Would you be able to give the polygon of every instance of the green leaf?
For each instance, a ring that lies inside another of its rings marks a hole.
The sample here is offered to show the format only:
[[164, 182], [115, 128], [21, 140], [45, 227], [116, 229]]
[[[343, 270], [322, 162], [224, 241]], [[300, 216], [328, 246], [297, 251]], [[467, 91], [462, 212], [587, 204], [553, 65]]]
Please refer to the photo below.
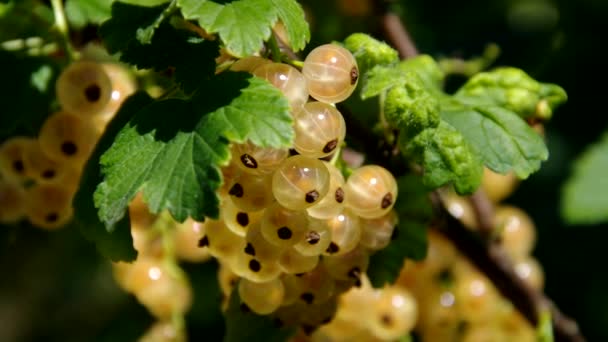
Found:
[[134, 249], [129, 227], [128, 214], [117, 220], [116, 227], [111, 231], [106, 230], [104, 225], [100, 220], [94, 202], [93, 195], [98, 185], [103, 179], [100, 168], [100, 157], [112, 144], [121, 128], [141, 109], [154, 101], [143, 91], [130, 96], [121, 107], [115, 118], [109, 124], [94, 151], [85, 168], [78, 192], [74, 200], [76, 222], [85, 238], [93, 242], [104, 256], [114, 261], [133, 261], [138, 254]]
[[418, 76], [412, 72], [407, 72], [407, 81], [404, 85], [394, 87], [387, 92], [384, 109], [386, 119], [395, 126], [401, 129], [401, 134], [411, 137], [416, 135], [425, 129], [437, 127], [440, 121], [439, 112], [439, 101], [426, 90]]
[[398, 65], [398, 69], [407, 72], [412, 72], [416, 73], [428, 91], [435, 92], [440, 92], [443, 86], [445, 75], [435, 60], [431, 57], [427, 55], [420, 55], [418, 56], [401, 61]]
[[[219, 54], [219, 46], [217, 42], [205, 41], [188, 31], [177, 29], [169, 23], [163, 23], [157, 28], [150, 44], [143, 44], [136, 39], [138, 28], [144, 27], [161, 13], [164, 7], [147, 8], [117, 3], [113, 7], [113, 17], [101, 27], [100, 33], [110, 53], [121, 53], [120, 58], [123, 62], [129, 63], [143, 69], [148, 67], [160, 72], [174, 66], [176, 80], [183, 85], [184, 90], [188, 93], [193, 92], [201, 81], [214, 75], [215, 71], [215, 59]], [[129, 26], [124, 27], [127, 21]]]
[[89, 24], [100, 24], [111, 16], [111, 8], [112, 0], [67, 0], [65, 4], [65, 12], [70, 24], [73, 28], [80, 29]]
[[35, 136], [46, 118], [50, 113], [51, 105], [55, 98], [55, 81], [59, 71], [59, 66], [51, 59], [44, 57], [36, 57], [0, 50], [0, 64], [8, 66], [3, 72], [3, 76], [6, 81], [0, 83], [0, 100], [3, 106], [0, 118], [0, 141], [10, 135], [21, 134]]
[[403, 266], [405, 259], [421, 260], [426, 257], [427, 245], [427, 226], [432, 214], [432, 209], [429, 197], [429, 189], [425, 187], [419, 176], [411, 174], [398, 179], [398, 186], [399, 192], [398, 199], [395, 205], [395, 209], [399, 216], [399, 223], [392, 241], [386, 248], [377, 252], [371, 256], [368, 271], [368, 276], [374, 287], [378, 288], [395, 282]]
[[565, 184], [562, 190], [561, 207], [561, 212], [566, 221], [571, 224], [595, 224], [608, 221], [608, 177], [606, 177], [606, 170], [608, 170], [608, 133], [601, 140], [587, 149], [578, 159], [574, 164], [573, 170], [572, 174]]
[[160, 4], [165, 4], [171, 1], [172, 0], [111, 0], [113, 1], [117, 1], [133, 5], [148, 7], [152, 7], [162, 5]]
[[524, 179], [540, 168], [541, 162], [548, 159], [548, 151], [542, 137], [537, 133], [524, 121], [516, 114], [506, 109], [493, 106], [479, 107], [457, 106], [444, 105], [441, 117], [458, 130], [479, 155], [486, 166], [498, 173], [504, 174], [513, 170], [518, 177]]
[[407, 82], [408, 74], [405, 72], [392, 66], [376, 65], [372, 69], [365, 73], [361, 83], [362, 84], [360, 93], [361, 99], [365, 100], [372, 97], [377, 96], [394, 87], [403, 85]]
[[241, 301], [238, 295], [238, 291], [232, 291], [228, 309], [225, 314], [226, 328], [226, 334], [223, 342], [261, 341], [270, 342], [280, 342], [287, 341], [294, 333], [294, 329], [285, 327], [278, 328], [270, 316], [262, 316], [254, 314], [246, 308], [241, 306]]
[[466, 103], [479, 106], [493, 105], [503, 107], [512, 111], [524, 118], [537, 118], [545, 120], [550, 119], [556, 107], [566, 101], [567, 97], [566, 92], [559, 86], [552, 84], [538, 82], [521, 70], [516, 68], [497, 68], [490, 72], [483, 72], [473, 76], [454, 96]]
[[402, 151], [405, 155], [411, 157], [424, 168], [423, 181], [426, 186], [434, 189], [451, 182], [458, 194], [469, 194], [475, 191], [480, 184], [483, 171], [483, 165], [476, 154], [461, 134], [447, 122], [442, 120], [437, 127], [425, 129], [415, 136], [411, 137], [401, 134], [399, 143]]
[[238, 57], [250, 55], [260, 50], [264, 41], [270, 37], [272, 28], [278, 19], [282, 20], [287, 31], [291, 46], [297, 51], [303, 48], [310, 39], [309, 29], [304, 17], [304, 13], [300, 5], [294, 0], [236, 0], [231, 2], [202, 0], [178, 0], [178, 5], [181, 9], [184, 17], [189, 20], [197, 20], [202, 28], [211, 33], [218, 33], [229, 52]]
[[15, 39], [24, 39], [32, 37], [39, 37], [46, 41], [51, 41], [56, 38], [52, 29], [54, 21], [53, 13], [49, 6], [40, 1], [30, 0], [20, 0], [11, 2], [7, 5], [2, 6], [0, 13], [0, 42], [4, 42]]
[[391, 65], [396, 64], [399, 60], [398, 53], [386, 43], [379, 41], [366, 34], [359, 33], [352, 34], [344, 40], [344, 47], [350, 51], [356, 59], [359, 69], [361, 75], [363, 75], [374, 66], [379, 65]]
[[113, 145], [101, 158], [102, 170], [105, 178], [95, 193], [95, 203], [99, 210], [99, 216], [109, 230], [123, 217], [128, 203], [139, 190], [143, 190], [144, 199], [155, 214], [167, 208], [174, 218], [180, 222], [189, 217], [202, 221], [205, 216], [216, 218], [219, 213], [216, 191], [222, 182], [219, 167], [227, 164], [230, 159], [228, 141], [241, 142], [248, 140], [259, 146], [286, 147], [291, 144], [293, 137], [292, 120], [286, 99], [279, 90], [267, 82], [244, 73], [226, 72], [203, 84], [191, 100], [172, 99], [155, 102], [139, 111], [118, 135]]

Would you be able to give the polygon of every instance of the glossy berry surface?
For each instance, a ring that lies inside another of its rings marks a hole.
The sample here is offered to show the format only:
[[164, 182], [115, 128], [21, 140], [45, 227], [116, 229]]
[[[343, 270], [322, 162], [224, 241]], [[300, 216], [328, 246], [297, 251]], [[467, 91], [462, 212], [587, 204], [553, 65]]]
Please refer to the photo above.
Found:
[[356, 87], [359, 76], [359, 73], [356, 61], [349, 51], [339, 46], [330, 44], [325, 44], [314, 49], [307, 55], [303, 66], [302, 71], [308, 83], [308, 90], [311, 96], [319, 101], [329, 103], [336, 103], [341, 102], [350, 96]]
[[364, 218], [378, 218], [388, 213], [392, 208], [397, 198], [397, 184], [395, 179], [391, 173], [382, 167], [375, 165], [367, 165], [354, 170], [348, 179], [345, 186], [346, 198], [346, 206], [350, 208], [360, 216]]
[[73, 63], [63, 70], [56, 82], [56, 88], [57, 98], [62, 108], [66, 111], [75, 114], [89, 116], [101, 113], [111, 99], [112, 87], [111, 81], [104, 69], [100, 64], [88, 61], [82, 61]]
[[289, 209], [296, 210], [302, 210], [312, 206], [320, 201], [327, 193], [329, 189], [329, 171], [322, 161], [298, 155], [289, 158], [284, 161], [274, 174], [272, 181], [272, 191], [276, 200], [283, 206]]
[[253, 74], [268, 81], [277, 88], [281, 90], [283, 94], [287, 97], [292, 113], [298, 112], [307, 101], [309, 95], [305, 77], [296, 69], [288, 64], [278, 63], [271, 63], [267, 64], [264, 64], [256, 68], [253, 72]]
[[294, 115], [294, 123], [295, 133], [294, 148], [302, 155], [313, 158], [319, 158], [327, 156], [333, 153], [342, 143], [345, 137], [346, 131], [346, 127], [344, 119], [341, 113], [331, 105], [320, 102], [310, 102], [304, 105], [303, 109]]

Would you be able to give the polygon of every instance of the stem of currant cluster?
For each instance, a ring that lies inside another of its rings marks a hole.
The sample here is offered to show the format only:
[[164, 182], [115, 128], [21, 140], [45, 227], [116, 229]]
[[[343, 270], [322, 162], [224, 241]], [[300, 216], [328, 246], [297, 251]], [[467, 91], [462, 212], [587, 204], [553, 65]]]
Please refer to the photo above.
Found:
[[51, 5], [53, 10], [55, 21], [55, 25], [62, 37], [62, 42], [64, 46], [67, 57], [71, 60], [75, 59], [75, 52], [71, 44], [69, 29], [62, 0], [51, 0]]
[[279, 63], [281, 62], [281, 59], [282, 55], [276, 37], [277, 36], [273, 33], [272, 32], [268, 42], [271, 51], [271, 55], [274, 62]]

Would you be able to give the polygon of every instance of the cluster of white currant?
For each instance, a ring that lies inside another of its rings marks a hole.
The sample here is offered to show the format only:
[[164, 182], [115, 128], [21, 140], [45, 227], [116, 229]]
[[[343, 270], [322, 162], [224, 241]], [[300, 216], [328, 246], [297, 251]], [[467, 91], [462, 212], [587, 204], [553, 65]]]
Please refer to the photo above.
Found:
[[[407, 287], [413, 292], [419, 304], [420, 312], [416, 330], [423, 341], [536, 341], [535, 331], [507, 299], [503, 298], [487, 277], [473, 266], [446, 238], [430, 229], [429, 236], [429, 248], [426, 260], [419, 263], [406, 263], [398, 283]], [[530, 254], [536, 239], [534, 224], [522, 210], [511, 206], [504, 205], [496, 207], [494, 220], [499, 242], [515, 264], [516, 273], [533, 288], [542, 290], [544, 279], [541, 266]], [[443, 198], [449, 211], [471, 229], [477, 229], [477, 223], [469, 200], [448, 192]], [[507, 196], [512, 191], [515, 184], [513, 176], [498, 176], [486, 170], [486, 177], [493, 181], [508, 182], [509, 186], [502, 184], [495, 185], [484, 179], [484, 189], [492, 199], [499, 200]]]
[[56, 229], [66, 224], [72, 217], [72, 198], [77, 190], [82, 169], [106, 124], [114, 115], [126, 97], [135, 91], [136, 87], [128, 72], [118, 64], [87, 61], [79, 61], [71, 64], [63, 70], [56, 82], [56, 94], [61, 110], [50, 115], [43, 124], [37, 137], [15, 136], [0, 144], [0, 223], [14, 223], [25, 217], [34, 225], [46, 229]]
[[[268, 81], [281, 90], [288, 100], [294, 121], [295, 136], [293, 148], [296, 155], [285, 149], [261, 148], [250, 143], [233, 145], [231, 163], [222, 170], [225, 182], [220, 192], [221, 204], [221, 219], [204, 222], [205, 233], [199, 244], [220, 261], [219, 281], [227, 299], [236, 285], [244, 307], [259, 314], [273, 314], [281, 324], [302, 326], [308, 332], [331, 320], [337, 308], [337, 297], [356, 284], [360, 286], [369, 262], [369, 253], [387, 247], [398, 219], [392, 209], [397, 197], [397, 186], [394, 177], [381, 166], [369, 165], [356, 168], [346, 180], [336, 165], [319, 159], [338, 153], [345, 136], [345, 121], [333, 104], [348, 98], [356, 86], [358, 71], [355, 59], [349, 51], [334, 45], [323, 45], [311, 51], [303, 63], [302, 73], [288, 64], [276, 63], [257, 57], [244, 58], [234, 64], [232, 70], [249, 72]], [[309, 95], [317, 101], [308, 101]]]

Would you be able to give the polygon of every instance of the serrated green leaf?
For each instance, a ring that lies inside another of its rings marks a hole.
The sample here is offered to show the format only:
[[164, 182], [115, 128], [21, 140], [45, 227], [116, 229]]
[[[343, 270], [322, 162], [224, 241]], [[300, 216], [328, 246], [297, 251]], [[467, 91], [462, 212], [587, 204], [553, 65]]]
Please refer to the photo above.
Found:
[[89, 24], [100, 24], [111, 16], [111, 10], [112, 0], [67, 0], [65, 3], [65, 12], [70, 24], [73, 28], [80, 29]]
[[228, 50], [236, 56], [241, 57], [253, 54], [261, 49], [263, 42], [270, 37], [272, 28], [279, 18], [283, 21], [291, 44], [294, 50], [302, 49], [310, 39], [310, 34], [304, 18], [304, 13], [300, 5], [294, 0], [239, 0], [228, 2], [201, 0], [178, 0], [178, 5], [181, 9], [183, 16], [187, 19], [198, 20], [200, 26], [210, 33], [218, 33]]
[[425, 187], [418, 175], [408, 175], [398, 179], [399, 194], [395, 209], [399, 216], [399, 223], [395, 233], [394, 238], [386, 248], [377, 252], [371, 256], [367, 274], [373, 286], [379, 288], [385, 285], [394, 283], [402, 269], [405, 259], [421, 260], [425, 258], [427, 249], [427, 225], [431, 217], [432, 209], [429, 197], [429, 189]]
[[[151, 44], [143, 44], [136, 39], [137, 29], [149, 25], [149, 22], [158, 16], [164, 7], [149, 8], [116, 3], [113, 7], [113, 17], [101, 26], [100, 33], [110, 53], [121, 53], [120, 57], [121, 61], [132, 64], [142, 69], [150, 68], [159, 71], [163, 71], [170, 67], [175, 68], [175, 78], [183, 87], [186, 93], [193, 92], [201, 81], [215, 74], [215, 59], [219, 54], [219, 46], [217, 42], [203, 40], [188, 31], [177, 29], [169, 23], [163, 23], [155, 31]], [[125, 27], [125, 22], [130, 23]]]
[[433, 189], [442, 186], [451, 182], [458, 194], [469, 194], [476, 190], [480, 184], [483, 171], [483, 165], [462, 135], [448, 123], [442, 120], [437, 127], [425, 129], [414, 137], [409, 137], [404, 134], [400, 136], [399, 144], [404, 155], [411, 157], [424, 168], [423, 183]]
[[397, 66], [398, 69], [407, 72], [415, 72], [429, 92], [437, 92], [441, 91], [445, 77], [445, 75], [435, 60], [431, 57], [427, 55], [421, 55], [401, 61]]
[[278, 17], [282, 22], [286, 30], [290, 46], [296, 52], [304, 49], [310, 40], [310, 32], [308, 23], [305, 19], [305, 14], [302, 7], [295, 1], [291, 0], [287, 1], [283, 0], [271, 0], [277, 12]]
[[548, 159], [548, 151], [542, 137], [537, 133], [524, 121], [516, 114], [506, 109], [494, 106], [480, 107], [454, 106], [443, 106], [441, 117], [458, 130], [478, 153], [485, 165], [496, 172], [503, 174], [513, 170], [518, 177], [524, 179], [540, 168], [541, 162]]
[[379, 65], [391, 65], [395, 64], [399, 61], [398, 52], [385, 43], [377, 40], [366, 34], [359, 33], [352, 34], [344, 40], [344, 47], [350, 51], [356, 59], [359, 69], [361, 75], [363, 75], [374, 66]]
[[139, 92], [128, 98], [114, 118], [107, 127], [86, 166], [82, 177], [79, 190], [73, 202], [76, 221], [83, 236], [95, 244], [100, 253], [114, 261], [133, 261], [138, 254], [134, 249], [129, 227], [128, 214], [117, 220], [116, 226], [111, 232], [105, 229], [104, 225], [100, 220], [94, 202], [93, 195], [98, 185], [103, 180], [99, 162], [102, 154], [111, 146], [122, 127], [141, 109], [154, 101], [144, 92]]
[[174, 99], [155, 102], [139, 111], [118, 135], [114, 144], [101, 158], [102, 171], [106, 177], [95, 193], [95, 203], [99, 210], [99, 216], [109, 229], [124, 216], [127, 204], [139, 190], [143, 190], [144, 198], [153, 212], [157, 213], [167, 208], [176, 220], [183, 221], [188, 217], [203, 221], [205, 216], [217, 218], [219, 211], [216, 192], [222, 181], [219, 167], [227, 164], [229, 160], [229, 141], [241, 142], [248, 140], [260, 146], [285, 147], [291, 144], [293, 137], [292, 120], [286, 99], [279, 90], [267, 82], [244, 73], [226, 72], [203, 84], [191, 101]]
[[360, 95], [363, 100], [379, 95], [393, 87], [401, 86], [407, 82], [408, 74], [405, 72], [392, 66], [376, 65], [363, 76]]
[[3, 75], [7, 81], [0, 84], [0, 100], [3, 106], [0, 118], [0, 142], [5, 137], [16, 133], [35, 136], [45, 119], [49, 115], [51, 104], [55, 97], [55, 81], [59, 71], [59, 67], [51, 58], [26, 56], [21, 54], [0, 50], [0, 63], [9, 67], [5, 68]]
[[455, 97], [466, 103], [478, 106], [499, 106], [510, 110], [525, 118], [532, 118], [549, 119], [556, 107], [566, 101], [567, 97], [566, 92], [559, 86], [552, 84], [538, 82], [521, 70], [516, 68], [504, 67], [488, 72], [483, 72], [474, 76], [456, 92]]
[[232, 291], [228, 309], [225, 314], [226, 328], [226, 334], [223, 342], [261, 341], [268, 342], [280, 342], [287, 341], [289, 337], [294, 334], [294, 329], [284, 327], [278, 328], [270, 316], [263, 316], [257, 315], [241, 307], [241, 301], [238, 295], [238, 291]]
[[606, 177], [606, 170], [608, 170], [608, 134], [605, 134], [601, 140], [590, 147], [575, 161], [572, 174], [565, 184], [562, 190], [561, 207], [561, 214], [569, 224], [595, 224], [608, 221], [608, 177]]
[[124, 3], [138, 6], [151, 7], [158, 6], [162, 4], [166, 4], [172, 0], [111, 0], [114, 1], [118, 1]]

